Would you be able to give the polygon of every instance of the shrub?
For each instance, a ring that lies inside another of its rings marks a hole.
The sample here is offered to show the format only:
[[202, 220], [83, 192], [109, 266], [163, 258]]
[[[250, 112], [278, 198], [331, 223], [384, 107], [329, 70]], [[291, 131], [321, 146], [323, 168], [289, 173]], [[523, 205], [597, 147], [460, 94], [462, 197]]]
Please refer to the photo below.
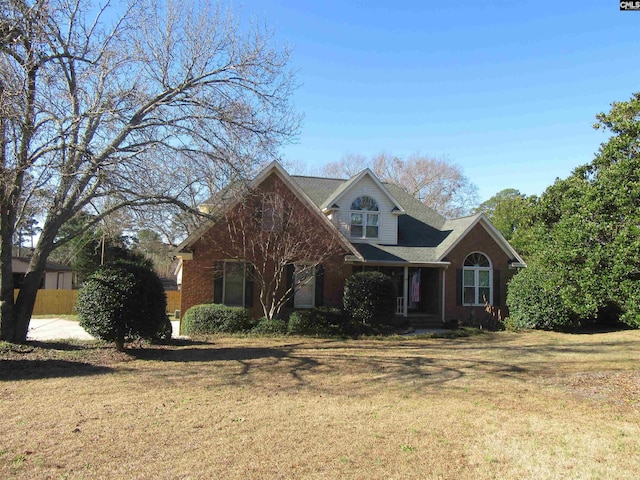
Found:
[[299, 310], [292, 313], [289, 319], [287, 330], [289, 334], [296, 335], [325, 336], [332, 336], [343, 335], [347, 333], [348, 327], [345, 316], [341, 310], [335, 308], [317, 307], [317, 308], [306, 310]]
[[157, 337], [151, 340], [156, 341], [162, 343], [169, 343], [172, 337], [173, 330], [172, 326], [171, 321], [167, 315], [165, 315], [164, 319], [161, 323], [158, 330]]
[[509, 310], [509, 316], [506, 327], [511, 330], [526, 329], [565, 330], [577, 326], [575, 319], [562, 297], [555, 281], [550, 274], [543, 270], [534, 266], [530, 266], [516, 274], [508, 284], [507, 303]]
[[268, 335], [279, 336], [287, 334], [287, 324], [284, 320], [280, 319], [268, 319], [263, 316], [253, 328], [250, 332], [259, 335]]
[[238, 307], [230, 307], [218, 304], [200, 304], [192, 307], [187, 310], [182, 321], [182, 333], [186, 335], [223, 333], [237, 333], [248, 332], [253, 327], [254, 323], [245, 309]]
[[154, 272], [145, 266], [127, 261], [119, 261], [100, 267], [86, 282], [78, 296], [77, 309], [81, 326], [89, 333], [103, 340], [115, 342], [118, 349], [124, 349], [124, 341], [138, 339], [159, 340], [166, 336], [168, 318], [166, 314], [166, 296], [160, 279]]
[[396, 295], [394, 286], [391, 278], [379, 272], [363, 272], [352, 275], [345, 283], [343, 300], [345, 312], [355, 321], [370, 326], [389, 325], [395, 313], [396, 305]]

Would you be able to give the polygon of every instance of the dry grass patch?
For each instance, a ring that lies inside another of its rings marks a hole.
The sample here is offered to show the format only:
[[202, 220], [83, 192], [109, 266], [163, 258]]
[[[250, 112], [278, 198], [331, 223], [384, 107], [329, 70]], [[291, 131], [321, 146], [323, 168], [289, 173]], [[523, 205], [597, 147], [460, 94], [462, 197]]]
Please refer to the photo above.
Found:
[[98, 343], [42, 344], [25, 347], [0, 346], [0, 478], [311, 478], [640, 478], [640, 412], [638, 364], [640, 331], [593, 335], [569, 335], [544, 332], [487, 334], [470, 338], [337, 341], [289, 338], [277, 339], [221, 338], [176, 346], [139, 348], [123, 355]]

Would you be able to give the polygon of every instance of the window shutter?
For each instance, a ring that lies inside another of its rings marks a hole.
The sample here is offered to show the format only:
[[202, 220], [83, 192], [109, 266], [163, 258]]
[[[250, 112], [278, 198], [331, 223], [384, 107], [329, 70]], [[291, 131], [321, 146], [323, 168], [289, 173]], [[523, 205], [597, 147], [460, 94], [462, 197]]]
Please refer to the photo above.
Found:
[[[292, 288], [294, 280], [294, 276], [295, 268], [294, 264], [290, 264], [286, 266], [286, 290], [288, 291]], [[285, 306], [288, 308], [294, 308], [295, 305], [294, 300], [295, 292], [290, 292], [289, 297], [286, 301]]]
[[456, 274], [456, 305], [462, 305], [463, 280], [463, 270], [461, 269], [457, 269]]
[[501, 287], [500, 276], [500, 270], [493, 270], [493, 306], [502, 306], [503, 304], [501, 296], [501, 292], [500, 285]]
[[220, 261], [214, 262], [214, 295], [213, 302], [217, 304], [222, 304], [223, 300], [223, 292], [224, 270], [224, 262]]
[[323, 305], [324, 291], [323, 293], [324, 267], [320, 264], [315, 267], [315, 300], [314, 305], [317, 307]]
[[244, 305], [247, 309], [253, 307], [254, 287], [254, 281], [253, 276], [254, 270], [254, 266], [246, 263], [245, 272], [245, 292]]

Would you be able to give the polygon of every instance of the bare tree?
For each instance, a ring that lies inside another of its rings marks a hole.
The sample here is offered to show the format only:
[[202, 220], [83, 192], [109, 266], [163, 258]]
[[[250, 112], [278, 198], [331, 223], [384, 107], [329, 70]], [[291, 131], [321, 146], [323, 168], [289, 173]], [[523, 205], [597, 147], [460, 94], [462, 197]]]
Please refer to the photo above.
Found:
[[334, 178], [351, 178], [366, 168], [371, 168], [372, 166], [371, 162], [364, 156], [360, 154], [345, 154], [339, 161], [326, 163], [322, 168], [321, 175]]
[[336, 255], [347, 253], [348, 248], [340, 238], [339, 232], [329, 223], [301, 205], [300, 201], [287, 189], [277, 183], [274, 188], [245, 191], [242, 200], [224, 216], [223, 222], [226, 226], [227, 241], [218, 244], [225, 256], [246, 263], [251, 267], [247, 270], [259, 290], [259, 300], [265, 317], [269, 319], [276, 317], [301, 286], [300, 282], [293, 281], [287, 284], [287, 269], [295, 265], [298, 278], [307, 278], [314, 273], [318, 266]]
[[[113, 6], [108, 2], [97, 9], [87, 0], [0, 0], [0, 338], [11, 341], [24, 342], [45, 260], [53, 250], [83, 232], [71, 229], [65, 238], [59, 237], [60, 227], [84, 211], [91, 211], [94, 224], [120, 209], [146, 209], [160, 205], [172, 205], [198, 213], [182, 196], [191, 189], [205, 198], [207, 186], [252, 174], [256, 167], [274, 158], [280, 145], [298, 132], [298, 117], [293, 115], [288, 101], [295, 83], [287, 69], [288, 51], [272, 49], [270, 35], [258, 26], [241, 30], [232, 12], [226, 13], [206, 2], [139, 0]], [[42, 228], [23, 286], [14, 305], [10, 247], [20, 213], [37, 197], [43, 200], [39, 206]], [[93, 226], [79, 222], [85, 229]]]
[[351, 177], [363, 169], [368, 167], [383, 181], [397, 185], [408, 193], [446, 217], [454, 218], [469, 214], [478, 201], [477, 187], [463, 174], [459, 166], [444, 157], [434, 158], [416, 154], [404, 159], [385, 153], [380, 153], [367, 160], [364, 156], [351, 154], [343, 157], [340, 161], [327, 164], [323, 170], [323, 174], [330, 176]]

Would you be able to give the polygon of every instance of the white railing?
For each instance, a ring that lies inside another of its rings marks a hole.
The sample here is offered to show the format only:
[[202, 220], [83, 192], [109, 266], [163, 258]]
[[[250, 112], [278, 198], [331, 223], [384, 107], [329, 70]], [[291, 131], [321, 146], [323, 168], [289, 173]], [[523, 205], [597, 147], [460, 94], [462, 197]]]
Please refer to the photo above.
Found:
[[400, 315], [404, 314], [404, 297], [397, 297], [396, 312], [396, 314]]

